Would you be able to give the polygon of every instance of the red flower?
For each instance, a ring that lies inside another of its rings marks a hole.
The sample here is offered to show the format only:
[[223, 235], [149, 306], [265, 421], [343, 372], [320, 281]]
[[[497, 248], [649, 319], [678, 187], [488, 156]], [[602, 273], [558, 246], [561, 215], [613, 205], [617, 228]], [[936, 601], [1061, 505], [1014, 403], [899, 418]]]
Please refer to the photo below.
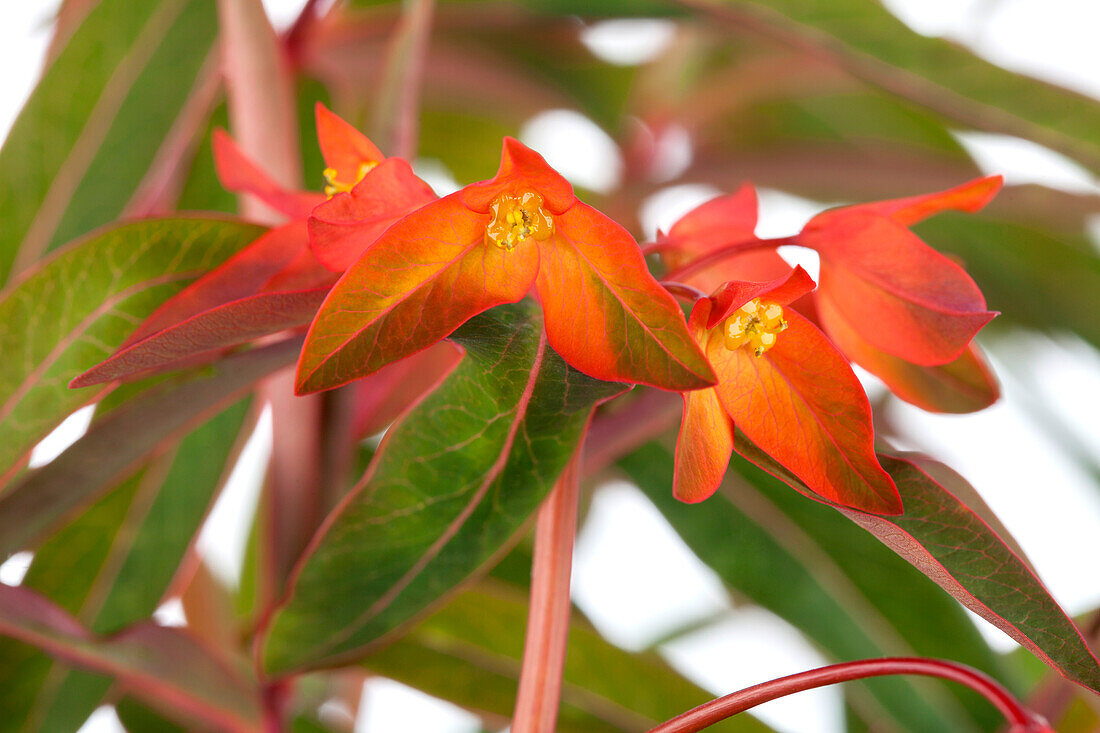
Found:
[[[577, 200], [569, 183], [546, 164], [542, 157], [512, 138], [505, 139], [498, 175], [420, 208], [385, 231], [346, 272], [324, 302], [309, 332], [299, 364], [297, 388], [302, 393], [335, 387], [366, 375], [445, 338], [469, 318], [493, 306], [522, 299], [533, 288], [542, 304], [548, 343], [571, 365], [598, 379], [649, 384], [668, 389], [692, 389], [713, 384], [713, 372], [689, 334], [677, 303], [650, 275], [637, 244], [622, 227], [598, 211]], [[371, 222], [343, 227], [345, 241], [356, 241], [361, 232], [371, 232]], [[310, 224], [319, 240], [332, 234], [334, 223], [316, 218]]]
[[897, 514], [903, 509], [896, 487], [875, 456], [870, 406], [862, 387], [843, 356], [811, 322], [786, 305], [813, 289], [814, 283], [800, 266], [781, 279], [763, 283], [729, 282], [696, 303], [688, 322], [695, 338], [703, 348], [719, 379], [716, 387], [684, 393], [684, 413], [677, 443], [674, 494], [684, 502], [700, 502], [714, 493], [723, 478], [735, 442], [735, 428], [825, 500], [877, 514]]
[[307, 221], [316, 208], [321, 212], [344, 206], [370, 207], [377, 233], [410, 211], [436, 198], [429, 186], [414, 175], [406, 161], [397, 158], [385, 159], [371, 141], [319, 103], [316, 108], [318, 137], [326, 162], [327, 195], [287, 189], [267, 176], [221, 129], [215, 132], [213, 147], [219, 177], [227, 189], [253, 195], [290, 221], [271, 230], [170, 299], [141, 324], [114, 355], [74, 380], [72, 386], [86, 386], [174, 365], [180, 361], [207, 354], [275, 332], [307, 325], [337, 277], [333, 272], [343, 260], [357, 256], [358, 252], [348, 254], [348, 246], [366, 247], [370, 242], [362, 236], [353, 243], [324, 241], [315, 253], [311, 251]]
[[685, 216], [658, 239], [673, 279], [682, 279], [706, 290], [728, 279], [764, 280], [776, 277], [787, 268], [774, 249], [777, 244], [793, 244], [815, 249], [821, 256], [820, 285], [811, 304], [804, 301], [796, 306], [816, 319], [847, 357], [882, 378], [897, 395], [931, 411], [968, 412], [990, 405], [999, 395], [997, 384], [972, 339], [993, 316], [976, 284], [956, 262], [930, 248], [906, 227], [947, 208], [973, 212], [983, 207], [1001, 187], [1001, 177], [988, 177], [937, 193], [833, 209], [816, 216], [794, 237], [771, 241], [755, 239], [756, 199], [751, 187], [706, 203]]

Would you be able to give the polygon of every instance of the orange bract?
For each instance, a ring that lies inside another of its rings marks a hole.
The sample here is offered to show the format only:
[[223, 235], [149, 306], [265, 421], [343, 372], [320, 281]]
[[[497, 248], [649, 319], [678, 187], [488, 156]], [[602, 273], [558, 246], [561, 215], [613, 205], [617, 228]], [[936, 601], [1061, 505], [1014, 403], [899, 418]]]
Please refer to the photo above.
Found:
[[[498, 175], [411, 212], [381, 235], [344, 274], [327, 298], [310, 329], [299, 365], [297, 387], [300, 393], [332, 388], [372, 373], [384, 365], [410, 355], [446, 337], [472, 316], [498, 304], [519, 301], [534, 287], [542, 304], [548, 343], [573, 367], [602, 380], [644, 383], [672, 390], [693, 389], [713, 384], [713, 372], [689, 333], [677, 303], [650, 275], [638, 245], [623, 228], [598, 211], [576, 200], [571, 186], [536, 153], [510, 137], [505, 139]], [[347, 231], [351, 233], [370, 225], [349, 219]]]

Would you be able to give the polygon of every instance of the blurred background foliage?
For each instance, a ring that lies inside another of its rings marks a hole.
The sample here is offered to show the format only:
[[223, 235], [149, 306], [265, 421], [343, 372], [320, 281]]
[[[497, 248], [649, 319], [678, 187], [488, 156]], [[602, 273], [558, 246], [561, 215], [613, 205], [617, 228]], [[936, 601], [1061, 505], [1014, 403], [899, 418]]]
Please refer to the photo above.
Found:
[[[1067, 156], [1093, 175], [1100, 170], [1100, 101], [997, 67], [958, 44], [914, 33], [875, 0], [522, 0], [440, 0], [436, 6], [421, 98], [418, 168], [442, 189], [493, 175], [502, 135], [531, 137], [532, 120], [552, 109], [593, 126], [616, 155], [575, 181], [583, 198], [618, 219], [642, 241], [652, 239], [653, 196], [689, 184], [727, 192], [745, 181], [824, 205], [901, 196], [946, 188], [984, 173], [958, 132], [976, 131], [1023, 137]], [[217, 16], [214, 0], [65, 0], [44, 74], [0, 154], [0, 285], [45, 253], [116, 218], [184, 211], [236, 211], [236, 200], [217, 183], [210, 153], [210, 131], [228, 124], [216, 58]], [[949, 657], [988, 671], [1049, 716], [1062, 733], [1100, 730], [1100, 699], [1063, 681], [1027, 653], [993, 647], [958, 604], [896, 555], [840, 516], [799, 496], [743, 460], [736, 462], [723, 490], [701, 513], [671, 500], [671, 423], [665, 436], [590, 477], [589, 488], [625, 479], [637, 486], [724, 587], [732, 608], [762, 607], [792, 626], [825, 661], [907, 653]], [[236, 661], [244, 660], [265, 589], [255, 575], [258, 529], [252, 528], [239, 582], [208, 570], [196, 537], [259, 414], [246, 400], [147, 455], [138, 473], [104, 475], [114, 488], [38, 546], [22, 583], [52, 598], [97, 632], [110, 632], [148, 616], [168, 598], [182, 607], [193, 631]], [[1095, 367], [1100, 340], [1100, 266], [1095, 227], [1100, 190], [1012, 183], [979, 215], [942, 215], [916, 228], [925, 241], [963, 261], [1001, 316], [982, 334], [1017, 409], [1100, 491], [1094, 427], [1075, 424], [1038, 390], [1044, 378], [1033, 350], [1051, 350]], [[471, 711], [485, 730], [500, 730], [512, 710], [524, 630], [529, 549], [524, 541], [489, 574], [392, 645], [348, 668], [310, 674], [296, 699], [296, 731], [351, 731], [365, 680], [385, 676]], [[716, 620], [699, 617], [640, 648], [624, 649], [601, 636], [579, 608], [575, 611], [560, 731], [640, 731], [717, 693], [661, 652]], [[309, 188], [320, 188], [322, 164], [312, 130], [312, 105], [319, 99], [369, 133], [376, 127], [375, 101], [403, 4], [378, 0], [338, 1], [318, 22], [288, 30], [287, 48], [297, 76], [303, 164]], [[170, 730], [173, 724], [118, 690], [109, 677], [73, 672], [23, 643], [0, 641], [0, 731], [74, 730], [104, 701], [111, 702], [129, 732]], [[934, 682], [884, 678], [844, 689], [845, 726], [852, 732], [996, 731], [999, 716], [977, 696]], [[630, 64], [595, 51], [589, 34], [663, 33], [655, 53]], [[880, 431], [903, 446], [936, 447], [899, 416], [897, 402], [868, 378]], [[1094, 647], [1100, 639], [1099, 613], [1075, 607]], [[714, 730], [765, 731], [769, 726], [745, 716]], [[79, 400], [51, 407], [54, 425], [80, 405]], [[831, 720], [784, 727], [779, 730], [830, 730]], [[1043, 485], [1005, 488], [1042, 499]], [[1095, 536], [1076, 538], [1076, 546], [1095, 555]], [[135, 389], [111, 396], [124, 405], [142, 395]], [[1100, 409], [1100, 393], [1071, 396]], [[100, 405], [89, 436], [113, 408]], [[32, 431], [11, 438], [33, 442], [43, 436]], [[627, 18], [649, 24], [607, 26]], [[751, 670], [754, 659], [728, 659]]]

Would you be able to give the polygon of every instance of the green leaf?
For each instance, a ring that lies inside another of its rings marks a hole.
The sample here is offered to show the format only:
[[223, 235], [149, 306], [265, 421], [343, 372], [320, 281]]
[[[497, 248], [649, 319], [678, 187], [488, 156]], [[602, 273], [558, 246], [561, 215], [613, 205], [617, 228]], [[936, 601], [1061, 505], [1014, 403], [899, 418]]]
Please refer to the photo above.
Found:
[[258, 730], [260, 723], [259, 695], [254, 685], [213, 657], [184, 631], [148, 623], [138, 624], [107, 638], [94, 636], [61, 608], [26, 588], [0, 585], [0, 634], [13, 637], [42, 648], [50, 654], [69, 663], [114, 676], [135, 694], [162, 709], [214, 725], [225, 731], [244, 733]]
[[[940, 481], [964, 482], [957, 474], [947, 473], [940, 464], [916, 457], [910, 460], [880, 454], [880, 460], [896, 481], [906, 509], [901, 516], [885, 518], [844, 509], [839, 510], [930, 577], [965, 606], [992, 623], [1068, 679], [1100, 693], [1100, 662], [1084, 641], [1079, 630], [1051, 596], [1027, 564], [999, 537], [976, 509], [966, 504]], [[974, 490], [966, 485], [967, 494]]]
[[14, 265], [16, 273], [32, 265], [44, 252], [122, 215], [148, 171], [196, 85], [202, 82], [200, 71], [212, 53], [218, 29], [214, 0], [98, 0], [43, 77], [13, 127], [0, 156], [0, 286], [7, 281]]
[[1100, 171], [1100, 101], [1005, 69], [984, 60], [954, 42], [924, 36], [912, 30], [875, 0], [705, 0], [689, 4], [699, 13], [735, 28], [748, 28], [795, 47], [816, 49], [857, 77], [902, 98], [916, 102], [966, 126], [1028, 138], [1075, 158], [1095, 171]]
[[[233, 464], [234, 448], [247, 418], [248, 399], [232, 406], [156, 458], [38, 548], [22, 585], [47, 597], [73, 615], [95, 634], [110, 634], [151, 615], [165, 594], [217, 491]], [[34, 722], [44, 730], [76, 730], [99, 703], [110, 687], [110, 678], [81, 671], [70, 672], [30, 646], [6, 639], [0, 641], [0, 708], [6, 712], [0, 722], [0, 731], [18, 731]]]
[[506, 546], [535, 510], [579, 443], [594, 404], [622, 391], [624, 385], [598, 382], [572, 369], [547, 347], [538, 310], [529, 301], [494, 309], [467, 322], [453, 337], [467, 352], [452, 374], [389, 431], [368, 473], [331, 519], [300, 567], [285, 605], [274, 615], [262, 649], [263, 668], [272, 674], [332, 664], [364, 654], [492, 559]]
[[0, 295], [0, 322], [10, 326], [0, 331], [0, 449], [0, 482], [7, 478], [33, 446], [76, 409], [103, 390], [69, 390], [69, 380], [110, 355], [139, 322], [172, 295], [259, 236], [262, 228], [234, 221], [191, 218], [174, 218], [123, 224], [96, 233], [54, 256]]
[[262, 378], [292, 363], [300, 348], [300, 339], [291, 339], [223, 359], [187, 381], [162, 385], [110, 413], [56, 459], [27, 477], [0, 497], [0, 556], [33, 547], [69, 514], [138, 467], [142, 458], [154, 450], [166, 439], [183, 433], [207, 415], [240, 396]]
[[[1004, 678], [1004, 670], [962, 610], [916, 570], [826, 506], [807, 499], [738, 457], [718, 494], [701, 505], [687, 505], [672, 498], [673, 456], [667, 449], [652, 443], [621, 460], [619, 464], [664, 514], [691, 549], [734, 590], [780, 616], [805, 633], [834, 662], [880, 656], [915, 655], [950, 657]], [[853, 701], [864, 714], [881, 721], [887, 716], [898, 729], [914, 731], [950, 730], [955, 731], [995, 730], [1001, 722], [1000, 714], [978, 697], [960, 688], [904, 678], [875, 679], [853, 690]]]
[[[457, 597], [400, 640], [364, 660], [365, 668], [473, 710], [509, 719], [513, 711], [522, 656], [528, 610], [525, 590], [497, 581], [487, 581]], [[712, 695], [680, 676], [653, 652], [632, 653], [619, 649], [603, 639], [578, 616], [570, 627], [558, 732], [583, 733], [599, 731], [643, 731], [710, 699]], [[765, 731], [769, 728], [751, 716], [738, 716], [710, 729], [716, 732]]]

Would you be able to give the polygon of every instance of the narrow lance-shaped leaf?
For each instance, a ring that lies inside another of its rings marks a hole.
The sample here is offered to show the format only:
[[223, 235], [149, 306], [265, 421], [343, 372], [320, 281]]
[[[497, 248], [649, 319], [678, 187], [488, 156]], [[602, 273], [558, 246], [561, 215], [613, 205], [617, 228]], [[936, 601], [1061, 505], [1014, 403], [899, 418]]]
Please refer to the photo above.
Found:
[[53, 603], [25, 588], [0, 585], [0, 633], [32, 644], [69, 663], [113, 676], [136, 694], [168, 712], [210, 724], [227, 731], [243, 733], [257, 730], [260, 723], [259, 697], [255, 686], [224, 666], [180, 629], [160, 627], [150, 622], [136, 625], [110, 637], [95, 637], [71, 616]]
[[0, 557], [32, 546], [59, 524], [65, 517], [137, 467], [142, 458], [168, 438], [178, 435], [252, 387], [260, 379], [293, 362], [301, 343], [293, 339], [230, 357], [181, 383], [166, 383], [113, 411], [55, 460], [25, 478], [0, 498]]
[[[513, 712], [528, 612], [526, 589], [496, 581], [486, 581], [457, 597], [410, 632], [407, 636], [365, 659], [361, 664], [370, 670], [481, 713], [506, 721]], [[556, 730], [562, 733], [601, 733], [615, 731], [642, 731], [708, 700], [712, 695], [676, 673], [654, 652], [629, 653], [607, 642], [578, 615], [570, 627], [561, 706]], [[771, 729], [750, 715], [737, 716], [711, 728], [716, 733], [763, 733]]]
[[388, 432], [368, 473], [330, 518], [300, 564], [283, 607], [273, 617], [261, 647], [263, 669], [278, 676], [296, 669], [331, 665], [364, 653], [428, 608], [499, 553], [531, 516], [581, 439], [594, 404], [622, 391], [624, 385], [597, 382], [570, 368], [548, 347], [537, 312], [530, 303], [497, 309], [472, 320], [454, 335], [467, 354], [453, 372]]
[[[718, 492], [701, 506], [688, 505], [673, 499], [670, 475], [673, 457], [665, 447], [650, 443], [619, 461], [620, 467], [663, 513], [687, 544], [736, 593], [772, 611], [804, 633], [834, 662], [879, 656], [944, 656], [979, 668], [1007, 683], [1014, 682], [960, 607], [912, 567], [828, 507], [807, 499], [738, 457]], [[1001, 721], [1000, 714], [979, 697], [956, 686], [942, 686], [908, 678], [886, 678], [864, 682], [852, 690], [852, 701], [862, 717], [909, 731], [994, 729]]]
[[747, 19], [753, 26], [802, 49], [813, 48], [858, 77], [966, 125], [1028, 138], [1069, 155], [1096, 171], [1100, 170], [1100, 103], [1084, 95], [1007, 70], [981, 58], [956, 43], [919, 34], [875, 0], [833, 0], [827, 4], [812, 0], [706, 0], [689, 3], [716, 18], [742, 26]]
[[210, 0], [160, 0], [136, 3], [125, 0], [99, 0], [89, 12], [42, 78], [0, 151], [0, 246], [0, 286], [8, 280], [13, 264], [18, 272], [34, 264], [43, 253], [121, 215], [144, 179], [202, 74], [217, 37], [216, 9]]
[[[249, 410], [247, 400], [233, 406], [199, 428], [112, 491], [35, 551], [32, 564], [21, 585], [44, 595], [74, 615], [95, 634], [110, 634], [150, 616], [166, 592], [212, 501], [215, 492], [232, 467]], [[101, 701], [112, 681], [106, 676], [71, 670], [30, 646], [4, 638], [0, 642], [0, 709], [4, 710], [0, 731], [18, 731], [34, 721], [48, 730], [76, 730]]]
[[68, 389], [68, 381], [109, 354], [138, 323], [175, 292], [256, 238], [264, 230], [253, 225], [225, 220], [176, 218], [123, 224], [98, 232], [62, 251], [4, 292], [0, 300], [0, 322], [14, 326], [0, 330], [0, 445], [0, 477], [4, 477], [57, 423], [97, 394]]
[[1100, 693], [1100, 663], [1084, 641], [1076, 627], [1031, 570], [978, 514], [920, 468], [923, 460], [879, 456], [883, 464], [894, 477], [906, 508], [903, 515], [885, 518], [841, 508], [846, 515], [939, 584], [965, 606], [992, 623], [1067, 678]]

